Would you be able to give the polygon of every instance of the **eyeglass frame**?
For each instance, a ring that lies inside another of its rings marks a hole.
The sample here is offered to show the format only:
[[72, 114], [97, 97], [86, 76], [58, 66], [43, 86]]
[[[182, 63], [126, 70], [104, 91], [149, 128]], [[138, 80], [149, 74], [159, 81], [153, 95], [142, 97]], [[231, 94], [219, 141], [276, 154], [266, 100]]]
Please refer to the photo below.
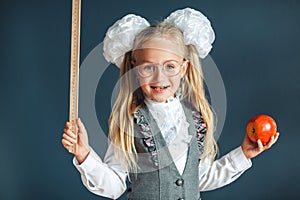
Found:
[[[165, 75], [169, 77], [173, 77], [179, 74], [181, 70], [183, 65], [187, 60], [188, 59], [183, 58], [181, 64], [179, 64], [179, 62], [176, 60], [167, 60], [163, 62], [165, 63], [161, 64], [148, 64], [155, 67], [156, 68], [158, 68], [160, 65], [162, 68], [162, 70], [164, 74]], [[174, 61], [180, 65], [179, 66], [179, 68], [180, 68], [178, 72], [177, 73], [173, 75], [169, 75], [165, 74], [165, 68], [164, 64], [168, 62], [171, 62], [169, 61]], [[143, 78], [145, 78], [153, 76], [154, 72], [153, 70], [152, 73], [152, 74], [148, 76], [146, 76], [142, 75], [139, 69], [139, 68], [143, 66], [143, 65], [142, 63], [142, 65], [138, 65], [135, 67], [134, 67], [138, 73], [139, 76]], [[145, 66], [146, 66], [148, 65], [144, 65]]]

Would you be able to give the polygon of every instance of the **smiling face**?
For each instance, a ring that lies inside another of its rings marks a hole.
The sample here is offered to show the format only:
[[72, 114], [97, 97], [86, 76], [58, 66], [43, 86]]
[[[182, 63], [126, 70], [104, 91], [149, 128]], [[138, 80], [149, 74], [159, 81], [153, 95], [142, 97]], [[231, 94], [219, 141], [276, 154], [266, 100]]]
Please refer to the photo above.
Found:
[[[157, 65], [158, 67], [154, 69], [153, 75], [147, 77], [143, 77], [136, 73], [142, 90], [146, 96], [155, 101], [160, 102], [164, 102], [170, 97], [174, 95], [178, 88], [180, 84], [181, 79], [185, 73], [189, 62], [183, 60], [182, 54], [179, 50], [179, 46], [169, 40], [163, 39], [153, 39], [143, 44], [142, 49], [135, 50], [134, 56], [134, 60], [133, 64], [135, 67], [140, 66], [148, 66]], [[164, 72], [165, 69], [162, 69], [162, 65], [169, 62], [168, 61], [176, 62], [180, 65], [180, 69], [179, 73], [173, 76], [167, 76]]]

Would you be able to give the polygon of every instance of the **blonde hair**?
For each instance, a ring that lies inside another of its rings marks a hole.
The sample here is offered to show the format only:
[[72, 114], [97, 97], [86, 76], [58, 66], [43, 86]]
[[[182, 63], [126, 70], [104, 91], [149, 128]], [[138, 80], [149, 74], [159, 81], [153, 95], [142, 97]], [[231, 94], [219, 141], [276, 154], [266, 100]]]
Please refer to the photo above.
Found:
[[120, 85], [118, 94], [109, 119], [109, 137], [111, 141], [115, 146], [116, 154], [119, 158], [124, 160], [127, 165], [128, 170], [133, 170], [137, 169], [137, 154], [134, 141], [134, 119], [133, 114], [143, 105], [144, 97], [141, 89], [136, 85], [138, 84], [134, 73], [127, 73], [133, 68], [132, 64], [135, 54], [135, 50], [142, 48], [143, 43], [155, 38], [164, 38], [169, 39], [181, 46], [183, 55], [189, 62], [189, 66], [187, 69], [182, 85], [182, 95], [193, 108], [201, 112], [202, 115], [207, 127], [207, 132], [205, 138], [203, 158], [208, 157], [213, 161], [218, 152], [218, 148], [214, 136], [214, 115], [211, 107], [206, 98], [203, 79], [203, 75], [199, 58], [196, 50], [193, 45], [185, 45], [183, 39], [183, 35], [181, 31], [168, 23], [161, 23], [154, 26], [149, 26], [136, 35], [133, 46], [133, 50], [125, 54], [120, 73]]

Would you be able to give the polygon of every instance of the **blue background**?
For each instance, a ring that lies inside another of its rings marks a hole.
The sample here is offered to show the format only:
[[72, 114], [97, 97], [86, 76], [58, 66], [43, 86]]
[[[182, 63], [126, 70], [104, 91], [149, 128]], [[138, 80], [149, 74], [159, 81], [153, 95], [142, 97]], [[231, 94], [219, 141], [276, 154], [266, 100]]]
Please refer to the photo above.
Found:
[[[127, 13], [135, 13], [143, 16], [153, 23], [169, 15], [171, 11], [186, 7], [191, 7], [201, 10], [211, 21], [216, 33], [216, 40], [211, 54], [221, 73], [225, 85], [227, 97], [227, 114], [223, 132], [218, 142], [222, 155], [241, 144], [245, 133], [245, 125], [249, 118], [260, 113], [267, 113], [276, 119], [281, 134], [278, 143], [269, 150], [253, 159], [253, 167], [234, 183], [217, 190], [202, 193], [203, 200], [240, 199], [246, 200], [281, 199], [292, 200], [299, 199], [300, 192], [299, 183], [300, 175], [299, 148], [300, 78], [299, 58], [300, 46], [300, 0], [269, 0], [235, 1], [207, 0], [137, 1], [115, 1], [86, 0], [82, 2], [81, 61], [85, 58], [94, 47], [101, 43], [109, 26]], [[0, 122], [0, 199], [7, 200], [32, 199], [70, 199], [74, 200], [89, 199], [104, 199], [87, 191], [81, 183], [79, 174], [71, 163], [72, 157], [61, 145], [61, 140], [64, 124], [68, 119], [69, 86], [70, 33], [71, 25], [71, 0], [53, 0], [49, 1], [27, 0], [28, 1], [13, 0], [9, 1], [1, 1], [0, 12], [0, 58], [0, 89], [1, 93], [0, 102], [1, 117]], [[109, 111], [110, 91], [118, 75], [118, 70], [114, 66], [106, 72], [107, 76], [99, 83], [96, 97], [102, 100], [96, 105], [102, 126], [106, 127]]]

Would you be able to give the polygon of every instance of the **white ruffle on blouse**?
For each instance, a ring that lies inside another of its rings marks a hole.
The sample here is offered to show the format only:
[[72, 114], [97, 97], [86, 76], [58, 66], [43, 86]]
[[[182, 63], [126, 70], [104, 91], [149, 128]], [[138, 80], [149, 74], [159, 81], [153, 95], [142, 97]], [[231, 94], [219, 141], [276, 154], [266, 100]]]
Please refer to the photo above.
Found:
[[185, 114], [181, 104], [178, 98], [171, 97], [165, 102], [156, 102], [146, 97], [145, 102], [148, 108], [156, 122], [163, 136], [170, 153], [180, 174], [182, 174], [184, 170], [187, 157], [188, 148], [190, 141], [192, 137], [188, 132], [189, 123], [187, 122]]

